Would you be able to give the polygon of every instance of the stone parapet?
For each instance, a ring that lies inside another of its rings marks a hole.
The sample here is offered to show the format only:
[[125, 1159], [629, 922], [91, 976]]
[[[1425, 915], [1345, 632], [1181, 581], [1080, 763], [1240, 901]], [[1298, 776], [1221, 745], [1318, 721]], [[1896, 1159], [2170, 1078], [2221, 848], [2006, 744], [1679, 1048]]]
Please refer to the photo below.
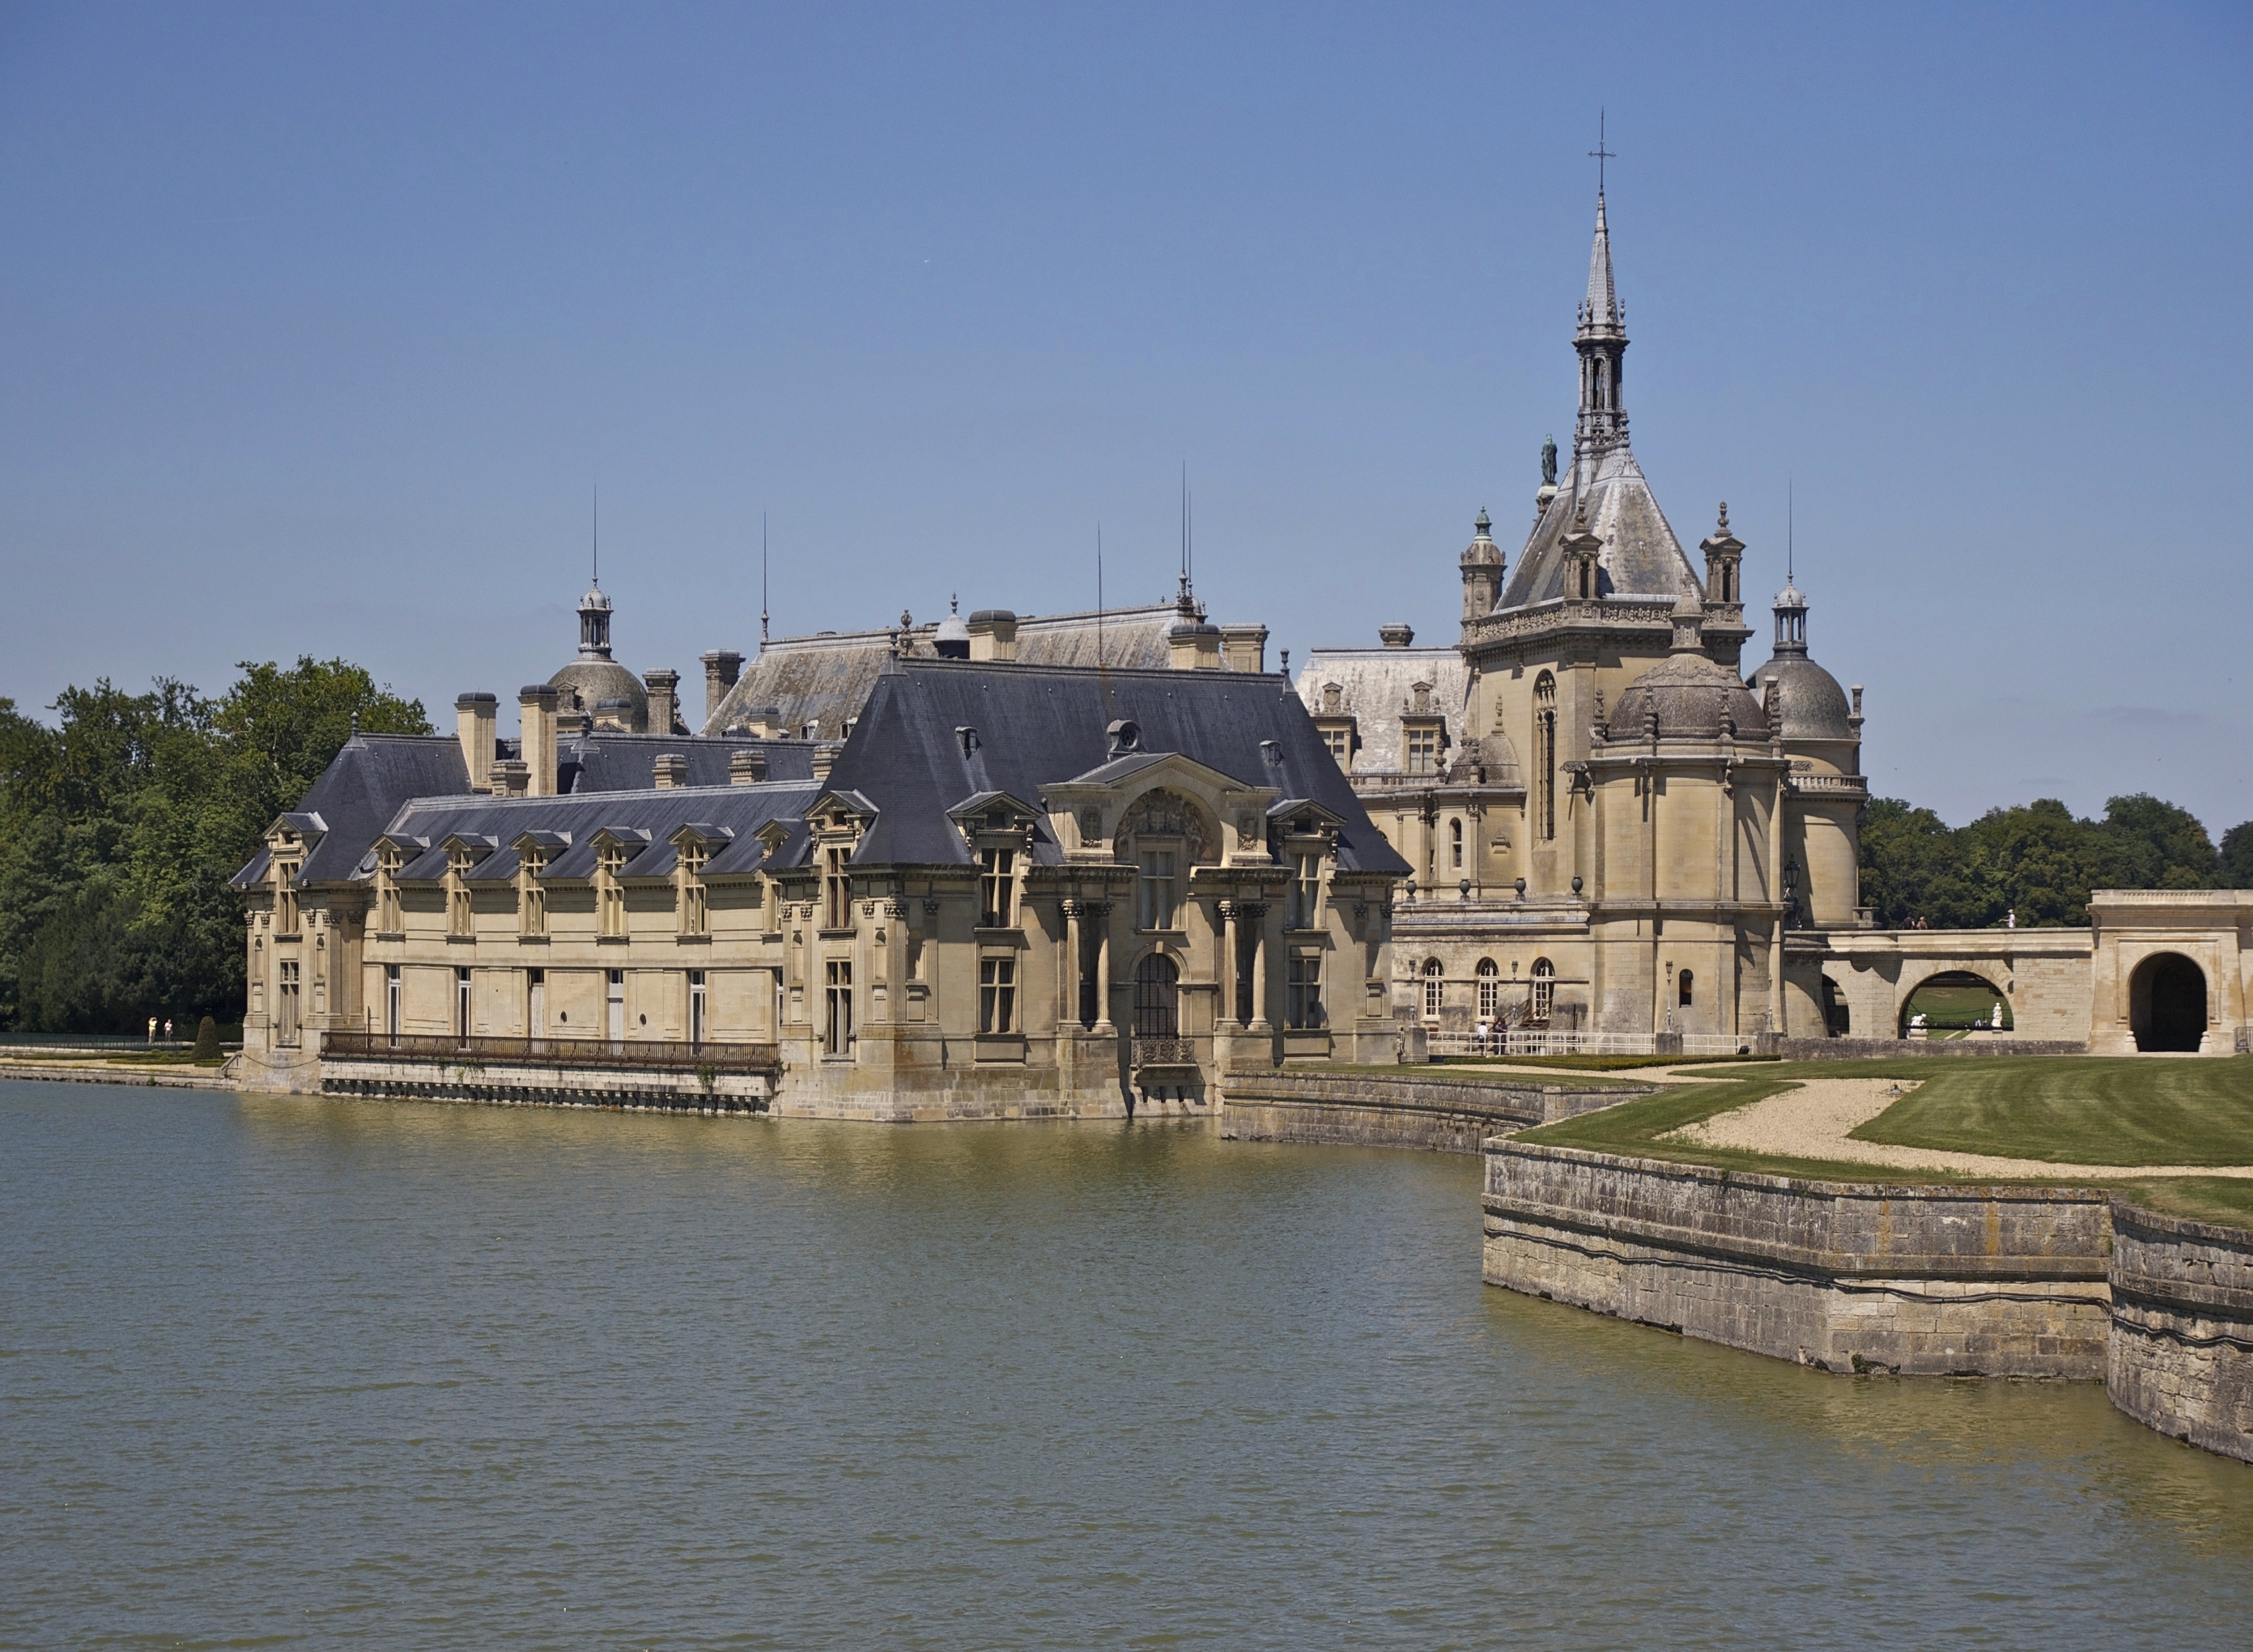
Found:
[[2110, 1213], [2114, 1239], [2111, 1269], [2112, 1328], [2106, 1372], [2108, 1394], [2119, 1409], [2160, 1432], [2222, 1454], [2253, 1462], [2253, 1233], [2166, 1216], [2115, 1200]]
[[1484, 1272], [1488, 1282], [1829, 1371], [2095, 1378], [2103, 1371], [2110, 1306], [2105, 1251], [2110, 1229], [2106, 1195], [2092, 1190], [2031, 1187], [1887, 1186], [1817, 1182], [1496, 1140], [1487, 1147]]
[[1221, 1134], [1226, 1139], [1427, 1148], [1466, 1154], [1478, 1153], [1487, 1139], [1652, 1093], [1650, 1086], [1593, 1087], [1482, 1080], [1456, 1074], [1403, 1073], [1328, 1075], [1298, 1072], [1229, 1073], [1222, 1078]]

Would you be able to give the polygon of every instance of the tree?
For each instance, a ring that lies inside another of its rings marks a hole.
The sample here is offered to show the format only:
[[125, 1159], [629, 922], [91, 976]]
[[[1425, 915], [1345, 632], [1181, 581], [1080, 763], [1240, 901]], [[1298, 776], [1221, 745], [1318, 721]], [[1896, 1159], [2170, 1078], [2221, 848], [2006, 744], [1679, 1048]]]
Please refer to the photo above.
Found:
[[2253, 889], [2253, 820], [2229, 828], [2222, 837], [2218, 857], [2223, 887], [2235, 889]]

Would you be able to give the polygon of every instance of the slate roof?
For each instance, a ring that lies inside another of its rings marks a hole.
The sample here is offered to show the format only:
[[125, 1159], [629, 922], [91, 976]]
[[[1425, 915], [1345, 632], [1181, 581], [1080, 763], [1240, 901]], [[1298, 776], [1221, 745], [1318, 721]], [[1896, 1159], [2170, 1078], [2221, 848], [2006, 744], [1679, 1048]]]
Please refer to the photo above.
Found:
[[[976, 792], [1000, 791], [1037, 803], [1043, 786], [1070, 781], [1113, 764], [1106, 728], [1120, 718], [1139, 724], [1140, 755], [1176, 752], [1245, 783], [1317, 801], [1343, 819], [1338, 850], [1341, 867], [1406, 874], [1410, 869], [1371, 824], [1295, 694], [1280, 676], [1213, 671], [1096, 671], [910, 659], [881, 674], [829, 779], [833, 787], [865, 792], [881, 812], [854, 858], [861, 864], [956, 865], [971, 858], [946, 812]], [[1055, 864], [1063, 854], [1043, 829], [1032, 851], [1036, 863]], [[974, 728], [977, 740], [966, 754], [957, 730]]]
[[[468, 792], [468, 776], [458, 741], [452, 736], [353, 735], [298, 804], [296, 813], [319, 815], [327, 830], [308, 855], [298, 876], [301, 883], [343, 881], [406, 798], [424, 794], [463, 794]], [[230, 882], [234, 888], [248, 887], [265, 877], [270, 861], [264, 847]]]
[[751, 738], [708, 738], [682, 735], [624, 734], [598, 730], [584, 735], [573, 732], [559, 740], [558, 790], [562, 792], [636, 791], [652, 787], [656, 756], [678, 753], [687, 759], [687, 785], [700, 787], [729, 784], [731, 755], [737, 749], [757, 749], [766, 753], [768, 781], [812, 780], [813, 742]]
[[1335, 683], [1341, 688], [1340, 712], [1356, 716], [1356, 736], [1360, 744], [1353, 763], [1357, 774], [1399, 773], [1406, 768], [1402, 718], [1413, 704], [1412, 686], [1420, 681], [1433, 684], [1432, 708], [1442, 720], [1442, 761], [1450, 764], [1474, 759], [1485, 764], [1489, 785], [1517, 784], [1517, 758], [1512, 742], [1498, 731], [1474, 738], [1467, 731], [1465, 721], [1470, 676], [1460, 652], [1452, 648], [1377, 648], [1368, 649], [1315, 649], [1297, 680], [1297, 695], [1311, 714], [1323, 711], [1326, 687]]
[[[520, 861], [515, 846], [528, 833], [551, 833], [569, 842], [544, 868], [541, 881], [585, 879], [596, 869], [596, 836], [605, 829], [622, 835], [646, 835], [646, 846], [629, 856], [624, 875], [630, 880], [669, 877], [679, 858], [670, 838], [686, 826], [696, 825], [708, 838], [725, 832], [733, 837], [706, 862], [705, 875], [717, 876], [752, 870], [763, 861], [766, 850], [755, 833], [771, 820], [801, 820], [807, 808], [827, 790], [809, 781], [581, 793], [553, 798], [426, 797], [406, 803], [390, 824], [389, 834], [428, 840], [430, 847], [401, 867], [401, 882], [434, 882], [445, 875], [448, 837], [482, 834], [499, 845], [466, 875], [471, 882], [506, 882], [515, 877]], [[352, 871], [355, 878], [372, 878], [375, 861], [370, 848]]]
[[[847, 719], [857, 717], [893, 652], [895, 629], [772, 640], [765, 644], [704, 727], [708, 735], [750, 722], [754, 708], [773, 706], [780, 710], [780, 727], [794, 734], [816, 722], [820, 739], [843, 740]], [[1168, 631], [1180, 616], [1174, 603], [1106, 611], [1099, 617], [1092, 612], [1019, 618], [1016, 629], [1019, 666], [1096, 666], [1099, 636], [1102, 665], [1129, 669], [1163, 669], [1169, 662]], [[912, 627], [910, 658], [932, 659], [936, 623]]]
[[1563, 560], [1559, 543], [1573, 530], [1576, 512], [1585, 499], [1588, 527], [1605, 543], [1598, 564], [1605, 596], [1673, 598], [1701, 584], [1623, 439], [1600, 454], [1578, 457], [1535, 526], [1510, 575], [1496, 612], [1557, 599], [1563, 596]]

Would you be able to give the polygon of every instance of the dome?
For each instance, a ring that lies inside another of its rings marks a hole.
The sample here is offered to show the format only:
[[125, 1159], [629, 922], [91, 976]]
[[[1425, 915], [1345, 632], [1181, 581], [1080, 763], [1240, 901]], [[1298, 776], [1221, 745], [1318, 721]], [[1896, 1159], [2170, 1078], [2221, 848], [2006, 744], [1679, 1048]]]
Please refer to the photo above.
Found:
[[1850, 721], [1849, 699], [1834, 677], [1803, 653], [1779, 654], [1747, 675], [1753, 694], [1764, 696], [1765, 683], [1771, 676], [1777, 680], [1784, 740], [1851, 740], [1857, 737]]
[[1765, 739], [1768, 722], [1761, 701], [1729, 671], [1701, 651], [1698, 642], [1704, 610], [1694, 593], [1685, 591], [1674, 609], [1675, 645], [1669, 657], [1629, 684], [1608, 719], [1608, 738], [1628, 742], [1649, 738], [1650, 715], [1655, 710], [1660, 738], [1718, 740], [1726, 722], [1735, 738]]
[[605, 659], [581, 659], [568, 665], [548, 680], [558, 691], [558, 710], [561, 716], [593, 715], [605, 701], [618, 701], [627, 703], [620, 719], [635, 733], [648, 730], [648, 703], [646, 687], [624, 666]]
[[1502, 552], [1490, 535], [1491, 522], [1483, 507], [1475, 522], [1475, 537], [1460, 558], [1461, 565], [1466, 568], [1480, 566], [1500, 565], [1503, 560]]
[[579, 607], [580, 612], [610, 611], [612, 605], [610, 597], [596, 586], [592, 588], [582, 596]]

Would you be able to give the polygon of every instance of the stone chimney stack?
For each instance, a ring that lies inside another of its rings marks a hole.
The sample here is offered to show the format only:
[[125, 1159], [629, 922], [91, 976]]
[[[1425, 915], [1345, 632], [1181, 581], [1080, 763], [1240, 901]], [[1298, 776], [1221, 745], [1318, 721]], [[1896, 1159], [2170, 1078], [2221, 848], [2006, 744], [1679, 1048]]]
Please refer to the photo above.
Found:
[[700, 657], [704, 666], [707, 694], [706, 719], [708, 722], [717, 712], [722, 701], [739, 679], [743, 656], [735, 651], [715, 650], [706, 652]]
[[529, 780], [529, 766], [520, 758], [495, 763], [492, 771], [492, 791], [495, 796], [521, 797], [527, 794]]
[[520, 691], [521, 757], [527, 768], [527, 795], [534, 797], [556, 796], [558, 781], [556, 756], [558, 690], [548, 683], [524, 686]]
[[1233, 672], [1253, 673], [1265, 673], [1264, 658], [1268, 632], [1264, 625], [1238, 624], [1221, 627], [1221, 647], [1225, 669]]
[[814, 747], [812, 756], [813, 779], [818, 784], [826, 783], [833, 766], [838, 749], [836, 743], [822, 742]]
[[731, 752], [729, 759], [729, 784], [737, 785], [758, 784], [767, 777], [767, 760], [764, 751], [753, 748], [743, 748]]
[[657, 789], [673, 789], [686, 786], [687, 783], [687, 757], [681, 753], [668, 753], [657, 756], [653, 763], [653, 780]]
[[749, 708], [745, 713], [746, 725], [751, 734], [761, 738], [775, 739], [790, 737], [790, 732], [783, 728], [781, 708], [773, 706]]
[[1016, 617], [1012, 610], [995, 609], [973, 611], [967, 621], [970, 644], [969, 658], [973, 661], [1009, 662], [1017, 659]]
[[654, 734], [668, 735], [673, 733], [679, 713], [679, 672], [660, 667], [645, 673], [644, 681], [648, 692], [648, 731]]
[[471, 692], [461, 694], [457, 699], [457, 732], [472, 791], [483, 793], [491, 790], [491, 770], [497, 758], [497, 697], [490, 693]]
[[1414, 634], [1412, 626], [1404, 623], [1390, 623], [1379, 626], [1379, 635], [1382, 646], [1391, 649], [1406, 649], [1412, 645]]

